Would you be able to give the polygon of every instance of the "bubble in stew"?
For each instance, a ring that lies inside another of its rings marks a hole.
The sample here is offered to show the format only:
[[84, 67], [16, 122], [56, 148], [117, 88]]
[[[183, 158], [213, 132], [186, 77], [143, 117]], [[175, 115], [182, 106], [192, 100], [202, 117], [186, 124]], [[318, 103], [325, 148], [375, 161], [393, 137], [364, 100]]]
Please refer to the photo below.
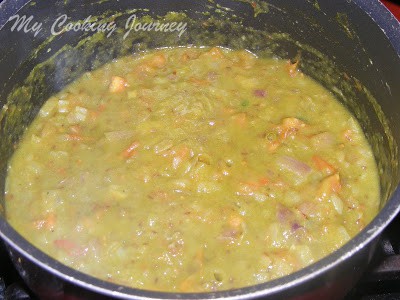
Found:
[[328, 91], [298, 70], [297, 65], [283, 60], [260, 58], [250, 52], [217, 48], [184, 47], [156, 50], [118, 59], [94, 71], [89, 72], [46, 101], [35, 119], [26, 131], [9, 164], [5, 195], [7, 218], [14, 228], [30, 242], [65, 265], [107, 281], [140, 289], [175, 292], [217, 291], [254, 285], [287, 275], [315, 262], [342, 246], [365, 227], [377, 213], [379, 200], [379, 182], [373, 154], [357, 121]]

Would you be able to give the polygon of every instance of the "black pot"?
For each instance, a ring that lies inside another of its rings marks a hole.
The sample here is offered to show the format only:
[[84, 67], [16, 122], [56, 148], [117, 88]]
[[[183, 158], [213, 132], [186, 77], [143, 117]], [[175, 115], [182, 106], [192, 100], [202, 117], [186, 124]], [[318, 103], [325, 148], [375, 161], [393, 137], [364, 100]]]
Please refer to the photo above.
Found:
[[[0, 236], [6, 244], [14, 264], [31, 289], [42, 299], [101, 299], [110, 297], [132, 299], [195, 299], [218, 298], [240, 299], [261, 298], [288, 299], [341, 299], [360, 276], [370, 261], [379, 235], [400, 210], [400, 175], [398, 147], [400, 143], [400, 25], [378, 0], [324, 0], [314, 1], [280, 0], [260, 1], [207, 0], [109, 1], [59, 0], [52, 1], [6, 0], [0, 6], [0, 128]], [[99, 280], [71, 269], [55, 261], [33, 246], [12, 229], [5, 219], [4, 201], [3, 196], [7, 162], [24, 129], [32, 120], [45, 100], [84, 72], [95, 68], [119, 56], [150, 48], [188, 44], [203, 45], [218, 45], [233, 48], [246, 48], [256, 53], [272, 55], [291, 60], [301, 55], [301, 69], [326, 87], [353, 112], [361, 124], [373, 149], [379, 168], [382, 193], [380, 213], [362, 232], [337, 251], [318, 262], [296, 273], [267, 283], [240, 289], [214, 293], [182, 294], [153, 292], [128, 288]], [[132, 31], [124, 40], [126, 20], [135, 13], [138, 18], [147, 14], [166, 23], [171, 17], [169, 10], [186, 14], [175, 14], [173, 18], [187, 24], [187, 30], [180, 35], [177, 31], [165, 33]], [[70, 31], [55, 35], [51, 30], [54, 23], [63, 13], [72, 21], [84, 20], [88, 16], [100, 16], [99, 23], [115, 21], [117, 29], [106, 39], [106, 33]], [[18, 28], [14, 14], [25, 15], [27, 23]], [[38, 25], [33, 28], [34, 22], [42, 23], [40, 32]]]

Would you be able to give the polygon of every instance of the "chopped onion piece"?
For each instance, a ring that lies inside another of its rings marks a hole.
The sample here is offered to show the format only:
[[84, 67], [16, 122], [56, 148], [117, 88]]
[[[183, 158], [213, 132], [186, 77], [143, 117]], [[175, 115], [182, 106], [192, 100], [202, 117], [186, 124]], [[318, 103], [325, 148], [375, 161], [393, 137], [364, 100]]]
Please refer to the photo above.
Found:
[[295, 245], [297, 246], [292, 246], [290, 250], [294, 253], [295, 256], [301, 264], [303, 266], [309, 265], [310, 264], [314, 262], [314, 258], [311, 252], [311, 249], [306, 245]]
[[155, 145], [153, 149], [156, 154], [160, 154], [160, 153], [165, 151], [168, 150], [173, 147], [173, 141], [169, 139], [165, 139], [167, 140], [163, 140]]
[[178, 168], [182, 161], [182, 158], [177, 156], [178, 157], [174, 157], [173, 160], [172, 165], [175, 170]]
[[49, 154], [51, 158], [60, 159], [65, 158], [69, 156], [69, 153], [65, 151], [50, 151]]
[[118, 185], [110, 185], [109, 188], [109, 192], [112, 197], [119, 200], [124, 199], [128, 196], [128, 192], [125, 187]]
[[265, 90], [260, 89], [256, 89], [256, 91], [255, 89], [253, 93], [254, 95], [255, 96], [261, 98], [267, 97], [266, 96], [267, 94]]
[[312, 170], [310, 166], [292, 157], [288, 156], [282, 156], [277, 159], [277, 161], [278, 165], [282, 168], [286, 170], [290, 171], [300, 176], [304, 176], [309, 174]]
[[86, 119], [87, 113], [87, 109], [82, 107], [77, 106], [75, 109], [75, 115], [77, 120], [81, 122], [85, 121]]
[[66, 113], [69, 112], [69, 101], [63, 100], [59, 100], [58, 103], [58, 112], [62, 113]]
[[212, 182], [201, 182], [198, 184], [197, 191], [199, 193], [210, 193], [214, 192], [219, 191], [221, 187], [220, 186], [218, 183]]
[[318, 149], [326, 149], [332, 147], [336, 144], [336, 140], [334, 135], [332, 133], [328, 132], [322, 132], [311, 137], [311, 141], [314, 147]]
[[105, 133], [105, 136], [108, 141], [112, 141], [125, 140], [130, 138], [133, 137], [134, 133], [135, 132], [131, 131], [126, 130], [124, 131], [114, 131]]
[[330, 198], [331, 201], [336, 211], [340, 214], [344, 213], [343, 212], [343, 202], [336, 194], [332, 194]]
[[258, 202], [262, 202], [266, 201], [268, 197], [266, 195], [259, 193], [254, 193], [253, 198], [254, 196], [254, 199]]
[[348, 232], [345, 227], [341, 226], [338, 227], [338, 232], [341, 238], [341, 240], [342, 244], [343, 244], [351, 239], [351, 238]]
[[31, 141], [36, 144], [39, 144], [41, 142], [41, 138], [34, 134], [32, 134], [32, 136]]
[[46, 117], [50, 115], [53, 111], [56, 105], [56, 102], [51, 99], [52, 100], [47, 101], [40, 110], [39, 113], [40, 116], [42, 117]]

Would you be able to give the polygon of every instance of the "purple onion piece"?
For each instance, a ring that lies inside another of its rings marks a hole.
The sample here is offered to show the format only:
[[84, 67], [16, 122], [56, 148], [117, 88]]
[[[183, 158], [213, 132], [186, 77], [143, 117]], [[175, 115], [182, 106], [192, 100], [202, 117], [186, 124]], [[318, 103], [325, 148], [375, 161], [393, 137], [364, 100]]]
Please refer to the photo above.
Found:
[[300, 176], [305, 176], [309, 174], [312, 170], [312, 169], [309, 165], [294, 158], [289, 156], [282, 156], [277, 159], [277, 163], [284, 169], [288, 170], [295, 173]]
[[255, 91], [254, 89], [254, 96], [261, 98], [267, 97], [266, 96], [267, 94], [265, 90], [260, 89], [256, 89]]

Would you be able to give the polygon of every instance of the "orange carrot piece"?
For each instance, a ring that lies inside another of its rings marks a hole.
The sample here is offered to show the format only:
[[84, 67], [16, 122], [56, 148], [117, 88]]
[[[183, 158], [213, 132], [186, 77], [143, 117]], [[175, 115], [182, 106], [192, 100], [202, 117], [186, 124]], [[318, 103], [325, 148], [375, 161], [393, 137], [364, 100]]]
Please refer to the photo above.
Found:
[[190, 151], [190, 149], [186, 146], [182, 146], [178, 151], [177, 149], [176, 155], [183, 160], [184, 159], [189, 155]]
[[181, 146], [177, 149], [173, 149], [167, 154], [163, 156], [168, 156], [172, 155], [172, 165], [174, 169], [177, 169], [183, 161], [187, 160], [190, 154], [190, 150], [187, 146], [183, 145], [184, 146]]
[[196, 253], [195, 260], [199, 265], [202, 268], [204, 264], [204, 251], [205, 250], [201, 249]]
[[219, 59], [225, 58], [225, 56], [221, 49], [217, 47], [214, 47], [212, 48], [207, 52], [204, 54], [211, 56], [212, 58]]
[[42, 219], [34, 221], [34, 223], [33, 224], [36, 229], [40, 229], [44, 228], [48, 230], [54, 230], [54, 229], [56, 222], [56, 216], [54, 213], [50, 212]]
[[240, 192], [243, 194], [248, 194], [256, 192], [256, 191], [270, 183], [269, 179], [267, 177], [263, 177], [257, 181], [251, 181], [241, 182], [240, 185]]
[[47, 216], [46, 220], [45, 221], [45, 225], [46, 229], [50, 230], [54, 230], [56, 223], [56, 214], [54, 213], [49, 213]]
[[112, 76], [110, 85], [109, 86], [109, 91], [112, 93], [116, 93], [121, 92], [125, 89], [127, 85], [127, 81], [123, 78], [118, 76]]
[[104, 104], [100, 104], [97, 109], [98, 112], [104, 112], [106, 108], [106, 105]]
[[277, 125], [275, 128], [279, 133], [279, 135], [277, 139], [269, 144], [268, 149], [271, 152], [275, 151], [288, 137], [297, 134], [298, 131], [306, 126], [306, 123], [294, 117], [289, 117], [282, 119], [281, 124]]
[[288, 68], [289, 74], [292, 77], [296, 76], [298, 72], [297, 67], [298, 66], [298, 62], [294, 63], [293, 64], [289, 62]]
[[232, 117], [236, 124], [241, 126], [242, 127], [246, 125], [247, 121], [247, 114], [245, 113], [239, 113], [232, 116]]
[[65, 174], [66, 176], [66, 168], [63, 167], [58, 169], [55, 171], [59, 174], [64, 176]]
[[74, 242], [68, 239], [60, 239], [54, 241], [54, 245], [58, 248], [62, 250], [71, 256], [79, 256], [83, 254], [84, 250]]
[[327, 177], [322, 180], [319, 188], [318, 189], [318, 198], [319, 200], [323, 200], [327, 198], [333, 193], [338, 193], [341, 191], [342, 185], [341, 187], [340, 177], [338, 173], [333, 174]]
[[74, 125], [70, 126], [71, 133], [72, 132], [78, 134], [80, 134], [82, 129], [80, 125]]
[[179, 286], [180, 291], [185, 292], [193, 291], [194, 281], [192, 277], [190, 276], [183, 281], [182, 282]]
[[303, 127], [305, 127], [306, 124], [304, 122], [297, 118], [293, 117], [287, 117], [282, 120], [282, 124], [284, 128], [292, 128], [299, 129]]
[[336, 169], [330, 164], [319, 156], [318, 155], [314, 155], [312, 158], [312, 160], [319, 171], [324, 172], [330, 174], [332, 174], [336, 172]]
[[100, 104], [97, 109], [98, 110], [92, 111], [91, 112], [90, 110], [89, 115], [92, 120], [96, 120], [99, 115], [103, 112], [105, 111], [106, 107], [106, 105], [104, 104]]
[[307, 125], [304, 122], [296, 118], [292, 117], [287, 117], [289, 118], [284, 118], [282, 121], [281, 127], [283, 130], [281, 134], [281, 139], [285, 139], [289, 136], [296, 133], [296, 132], [302, 128], [303, 128]]
[[344, 139], [348, 141], [352, 142], [354, 138], [354, 132], [350, 129], [348, 129], [344, 131], [343, 134]]
[[272, 152], [274, 151], [280, 146], [281, 142], [282, 141], [275, 141], [271, 143], [270, 143], [268, 147], [268, 151]]
[[327, 180], [333, 192], [338, 193], [341, 191], [342, 185], [341, 187], [340, 177], [338, 173], [334, 174], [327, 178]]
[[181, 56], [181, 60], [184, 62], [186, 62], [190, 60], [191, 59], [188, 53], [185, 53]]
[[66, 140], [69, 141], [80, 141], [84, 140], [84, 137], [81, 135], [77, 133], [70, 133], [72, 134], [67, 134], [66, 136]]
[[122, 156], [125, 158], [129, 158], [135, 155], [136, 154], [136, 150], [139, 146], [140, 144], [136, 141], [131, 144], [122, 152]]
[[230, 107], [223, 107], [222, 109], [222, 113], [225, 115], [230, 115], [234, 113], [235, 111], [235, 109]]
[[261, 178], [257, 181], [252, 181], [244, 182], [243, 184], [257, 188], [268, 185], [269, 183], [269, 179], [267, 177], [263, 177]]
[[256, 182], [252, 181], [247, 181], [249, 182], [244, 182], [243, 184], [254, 188], [258, 188], [259, 186], [260, 185]]
[[192, 77], [188, 80], [191, 82], [197, 85], [201, 85], [202, 86], [210, 84], [211, 83], [207, 80], [197, 78], [193, 77]]
[[151, 60], [150, 65], [154, 67], [161, 68], [165, 66], [167, 61], [165, 55], [161, 54], [158, 54], [151, 58]]
[[97, 119], [97, 118], [100, 114], [100, 112], [96, 111], [90, 111], [89, 114], [90, 119], [93, 121]]
[[264, 177], [259, 180], [259, 184], [262, 186], [265, 186], [269, 184], [269, 179], [266, 177]]
[[232, 216], [231, 216], [228, 222], [230, 226], [236, 228], [240, 227], [243, 222], [243, 220], [240, 216], [234, 215]]

